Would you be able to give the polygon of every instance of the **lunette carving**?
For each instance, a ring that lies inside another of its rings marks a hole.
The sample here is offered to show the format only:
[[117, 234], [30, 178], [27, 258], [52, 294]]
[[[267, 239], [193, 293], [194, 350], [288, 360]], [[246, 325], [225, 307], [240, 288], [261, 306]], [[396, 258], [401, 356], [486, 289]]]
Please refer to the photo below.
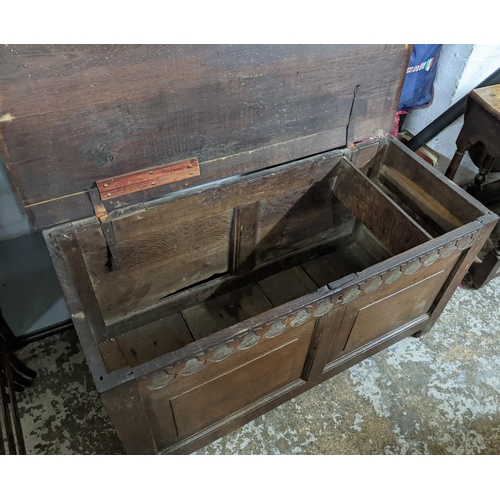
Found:
[[403, 274], [410, 275], [418, 271], [422, 265], [426, 267], [430, 266], [442, 258], [446, 259], [456, 252], [469, 248], [475, 242], [475, 232], [429, 252], [414, 260], [389, 270], [366, 281], [354, 285], [347, 289], [323, 298], [317, 302], [277, 319], [271, 323], [248, 331], [210, 350], [206, 353], [199, 353], [194, 357], [179, 363], [153, 375], [148, 386], [151, 390], [156, 390], [166, 386], [180, 375], [187, 376], [197, 372], [205, 366], [208, 361], [216, 363], [228, 358], [238, 350], [252, 349], [263, 337], [270, 339], [282, 334], [289, 328], [302, 325], [312, 317], [317, 318], [322, 316], [328, 312], [337, 304], [346, 304], [356, 300], [362, 293], [371, 293], [385, 284], [389, 285], [396, 282]]
[[401, 268], [399, 267], [395, 269], [394, 269], [385, 281], [386, 284], [391, 284], [395, 282], [401, 277], [402, 273]]
[[229, 347], [228, 345], [224, 343], [216, 348], [216, 349], [212, 351], [212, 355], [208, 359], [213, 362], [220, 362], [228, 358], [234, 351], [234, 349]]
[[261, 336], [257, 335], [254, 331], [252, 331], [246, 335], [245, 336], [243, 342], [237, 347], [241, 350], [245, 350], [250, 348], [257, 344], [261, 339]]
[[206, 361], [203, 360], [203, 361], [196, 358], [191, 358], [186, 362], [185, 366], [182, 371], [178, 372], [182, 375], [190, 375], [197, 372], [199, 370], [205, 365]]
[[381, 276], [377, 276], [374, 278], [362, 287], [364, 292], [367, 293], [372, 293], [372, 292], [377, 290], [383, 283], [382, 277]]
[[163, 388], [167, 386], [171, 382], [175, 379], [175, 375], [167, 373], [166, 371], [162, 370], [161, 372], [155, 373], [151, 379], [150, 383], [148, 384], [148, 388], [152, 390], [158, 390]]
[[447, 258], [457, 251], [456, 241], [451, 243], [443, 247], [439, 250], [439, 253], [442, 258]]
[[307, 311], [307, 309], [303, 308], [305, 309], [300, 309], [296, 314], [291, 320], [290, 322], [290, 326], [295, 327], [299, 326], [303, 324], [311, 317], [311, 313]]
[[268, 338], [273, 338], [279, 335], [285, 331], [288, 325], [280, 319], [278, 319], [270, 325], [270, 327], [265, 333], [265, 337]]
[[465, 250], [471, 247], [474, 241], [474, 238], [472, 234], [469, 238], [464, 238], [460, 241], [457, 244], [457, 248], [461, 251]]
[[439, 260], [440, 256], [439, 252], [436, 250], [423, 259], [423, 264], [426, 268], [427, 267], [433, 264], [438, 260]]
[[312, 309], [311, 307], [312, 314], [316, 317], [320, 317], [324, 315], [332, 309], [334, 304], [331, 302], [333, 301], [328, 298], [327, 298], [320, 300]]
[[409, 263], [408, 268], [407, 266], [404, 272], [407, 275], [411, 275], [415, 273], [419, 270], [422, 265], [420, 259], [418, 259], [414, 261]]
[[343, 303], [349, 303], [353, 301], [358, 298], [361, 294], [362, 292], [361, 287], [360, 289], [358, 285], [356, 285], [350, 289], [344, 296], [342, 300]]

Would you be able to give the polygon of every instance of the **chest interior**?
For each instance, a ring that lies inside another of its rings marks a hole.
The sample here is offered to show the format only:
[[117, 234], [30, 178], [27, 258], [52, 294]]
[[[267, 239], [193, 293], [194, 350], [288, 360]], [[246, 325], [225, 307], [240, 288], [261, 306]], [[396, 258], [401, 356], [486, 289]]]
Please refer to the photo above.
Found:
[[[434, 177], [415, 160], [409, 161], [407, 154], [396, 141], [385, 139], [366, 144], [374, 155], [357, 167], [347, 158], [346, 151], [334, 151], [266, 170], [110, 212], [104, 227], [96, 217], [45, 232], [46, 237], [59, 247], [79, 290], [85, 314], [108, 371], [137, 366], [292, 301], [311, 294], [353, 275], [440, 237], [475, 220], [481, 212], [472, 205], [467, 205], [447, 186], [440, 187], [444, 194], [439, 201], [433, 195]], [[104, 233], [110, 227], [113, 233], [113, 251]]]

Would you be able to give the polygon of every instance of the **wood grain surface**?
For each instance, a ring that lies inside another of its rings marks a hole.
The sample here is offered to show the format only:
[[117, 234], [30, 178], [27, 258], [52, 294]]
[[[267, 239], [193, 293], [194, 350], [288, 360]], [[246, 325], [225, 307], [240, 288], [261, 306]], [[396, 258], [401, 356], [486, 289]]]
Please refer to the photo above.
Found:
[[194, 338], [199, 339], [271, 309], [272, 305], [258, 285], [249, 286], [239, 289], [183, 311], [182, 314]]
[[201, 217], [195, 222], [167, 226], [160, 232], [148, 231], [148, 226], [134, 218], [124, 219], [114, 223], [115, 233], [119, 246], [120, 266], [111, 270], [107, 264], [109, 258], [106, 243], [98, 226], [79, 232], [78, 237], [82, 247], [83, 254], [92, 284], [105, 321], [110, 321], [137, 309], [144, 307], [161, 298], [217, 274], [228, 271], [232, 214], [232, 209], [212, 217]]
[[342, 160], [338, 176], [333, 189], [335, 195], [356, 217], [362, 223], [394, 254], [398, 254], [432, 239], [430, 235], [422, 228], [405, 212], [401, 209], [371, 181], [346, 160]]
[[74, 219], [76, 213], [90, 215], [91, 207], [83, 194], [98, 180], [193, 157], [200, 159], [201, 176], [149, 190], [152, 197], [194, 185], [328, 150], [387, 131], [391, 128], [410, 50], [409, 45], [10, 45], [0, 46], [0, 106], [2, 151], [13, 180], [35, 223], [46, 225]]
[[[470, 222], [481, 216], [483, 207], [473, 198], [434, 168], [429, 166], [410, 151], [398, 141], [390, 140], [382, 152], [384, 156], [379, 158], [379, 164], [374, 170], [384, 171], [383, 176], [390, 170], [394, 172], [390, 179], [399, 179], [400, 190], [408, 193], [414, 204], [421, 207], [420, 211], [425, 212], [428, 218], [434, 219], [439, 223], [447, 222], [444, 227], [445, 231]], [[405, 187], [400, 186], [405, 183]]]
[[500, 84], [490, 86], [476, 89], [470, 92], [470, 98], [476, 101], [487, 111], [499, 121], [500, 121]]
[[214, 277], [250, 272], [256, 267], [323, 245], [350, 232], [354, 221], [353, 215], [337, 201], [332, 200], [330, 181], [342, 156], [335, 152], [291, 163], [276, 170], [254, 173], [220, 185], [213, 185], [153, 202], [137, 205], [132, 212], [124, 209], [112, 211], [106, 219], [113, 229], [113, 265], [111, 265], [109, 241], [104, 237], [103, 229], [97, 220], [75, 231], [103, 319], [109, 324], [128, 314], [152, 305], [166, 297]]

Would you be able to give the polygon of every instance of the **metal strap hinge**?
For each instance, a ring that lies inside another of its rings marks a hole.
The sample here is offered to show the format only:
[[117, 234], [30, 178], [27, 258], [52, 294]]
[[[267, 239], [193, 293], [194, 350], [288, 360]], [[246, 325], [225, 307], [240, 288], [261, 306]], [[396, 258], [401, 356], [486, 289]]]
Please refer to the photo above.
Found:
[[101, 224], [103, 234], [105, 238], [109, 253], [109, 269], [115, 269], [120, 261], [112, 221], [108, 220], [108, 213], [103, 201], [155, 188], [178, 181], [200, 176], [200, 170], [198, 158], [191, 158], [172, 163], [158, 166], [97, 181], [96, 187], [89, 190], [89, 194], [95, 213]]
[[200, 170], [199, 163], [197, 158], [191, 158], [173, 163], [158, 166], [102, 180], [96, 182], [102, 200], [107, 200], [137, 192], [155, 188], [178, 181], [200, 176]]

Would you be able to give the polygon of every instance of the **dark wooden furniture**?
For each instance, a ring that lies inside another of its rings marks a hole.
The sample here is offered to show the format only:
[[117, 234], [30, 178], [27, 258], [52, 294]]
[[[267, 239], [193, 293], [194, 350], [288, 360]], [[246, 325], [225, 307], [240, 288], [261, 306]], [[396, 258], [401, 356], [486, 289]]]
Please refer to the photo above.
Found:
[[3, 112], [15, 118], [4, 122], [3, 137], [9, 171], [35, 225], [49, 228], [43, 231], [76, 329], [107, 412], [129, 453], [186, 453], [196, 449], [408, 335], [430, 330], [492, 229], [497, 217], [387, 134], [392, 125], [411, 46], [362, 46], [18, 47], [3, 56]]
[[[500, 171], [500, 84], [472, 90], [467, 97], [464, 124], [457, 139], [457, 150], [445, 174], [448, 178], [453, 179], [457, 171], [464, 154], [467, 150], [472, 160], [479, 170], [475, 178], [475, 184], [468, 189], [469, 193], [484, 203], [500, 200], [500, 181], [484, 186], [487, 174]], [[485, 285], [492, 279], [500, 274], [500, 240], [498, 246], [490, 251], [480, 265], [474, 264], [470, 270], [474, 285], [478, 288]]]
[[[4, 454], [15, 455], [13, 454], [25, 455], [26, 451], [16, 397], [16, 392], [22, 392], [24, 388], [30, 386], [36, 373], [19, 360], [14, 351], [18, 343], [10, 328], [0, 313], [0, 455]], [[5, 440], [8, 446], [5, 446]]]

